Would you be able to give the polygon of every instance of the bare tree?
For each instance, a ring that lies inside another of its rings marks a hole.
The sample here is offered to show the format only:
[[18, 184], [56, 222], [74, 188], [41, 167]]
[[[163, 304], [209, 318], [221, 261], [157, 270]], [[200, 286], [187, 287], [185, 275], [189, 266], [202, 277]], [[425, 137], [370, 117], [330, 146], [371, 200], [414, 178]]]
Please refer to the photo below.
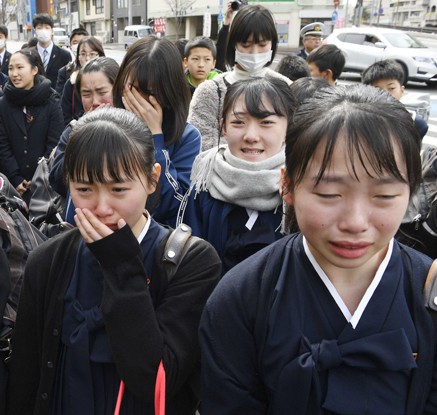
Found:
[[171, 9], [172, 15], [171, 17], [174, 19], [176, 28], [176, 39], [180, 38], [179, 37], [179, 31], [181, 27], [183, 20], [187, 14], [187, 10], [197, 1], [195, 0], [165, 0], [165, 1]]

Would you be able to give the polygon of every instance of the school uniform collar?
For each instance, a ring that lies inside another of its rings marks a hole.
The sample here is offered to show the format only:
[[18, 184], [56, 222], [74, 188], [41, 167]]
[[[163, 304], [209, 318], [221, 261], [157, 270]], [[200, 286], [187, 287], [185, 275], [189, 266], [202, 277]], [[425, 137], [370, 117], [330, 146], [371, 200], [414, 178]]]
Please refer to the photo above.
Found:
[[145, 209], [144, 214], [146, 217], [146, 222], [141, 232], [137, 238], [138, 241], [140, 245], [143, 239], [144, 239], [150, 227], [151, 221], [151, 217], [147, 210], [146, 211]]
[[366, 291], [353, 315], [350, 312], [338, 292], [309, 249], [308, 243], [305, 237], [303, 235], [303, 244], [306, 255], [313, 266], [315, 270], [342, 312], [345, 318], [351, 325], [355, 329], [368, 304], [380, 282], [391, 258], [393, 250], [393, 245], [394, 241], [393, 238], [390, 240], [387, 252], [383, 260], [379, 266], [373, 279]]
[[52, 41], [49, 46], [47, 48], [43, 48], [38, 42], [37, 47], [37, 49], [39, 54], [41, 58], [42, 60], [43, 58], [44, 49], [45, 50], [47, 50], [49, 58], [50, 58], [54, 45]]

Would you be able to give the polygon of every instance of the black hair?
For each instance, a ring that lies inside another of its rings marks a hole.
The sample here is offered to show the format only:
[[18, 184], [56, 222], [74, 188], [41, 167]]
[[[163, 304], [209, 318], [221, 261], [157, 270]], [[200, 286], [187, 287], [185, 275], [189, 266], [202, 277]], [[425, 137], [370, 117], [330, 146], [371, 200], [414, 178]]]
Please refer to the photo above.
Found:
[[82, 39], [81, 40], [78, 44], [76, 60], [75, 59], [76, 68], [80, 68], [81, 67], [79, 57], [81, 49], [83, 45], [88, 45], [92, 51], [97, 52], [100, 58], [105, 56], [104, 48], [100, 40], [95, 37], [91, 36], [90, 37], [86, 37]]
[[85, 29], [82, 27], [77, 28], [73, 29], [69, 37], [70, 42], [71, 44], [71, 42], [75, 36], [89, 36], [89, 32]]
[[74, 87], [76, 93], [80, 98], [81, 94], [81, 87], [83, 75], [95, 72], [102, 72], [113, 86], [115, 81], [119, 66], [117, 62], [113, 59], [109, 57], [99, 57], [89, 61], [79, 70]]
[[176, 143], [182, 136], [185, 129], [191, 95], [182, 66], [179, 52], [175, 45], [169, 39], [152, 36], [147, 36], [136, 41], [128, 50], [120, 66], [113, 88], [114, 106], [124, 108], [122, 101], [123, 90], [129, 79], [137, 81], [139, 88], [143, 93], [154, 96], [163, 109], [163, 120], [162, 127], [166, 145]]
[[191, 40], [187, 42], [187, 43], [184, 50], [184, 57], [188, 59], [193, 48], [203, 48], [207, 49], [211, 52], [214, 59], [216, 59], [217, 52], [216, 47], [214, 43], [210, 38], [202, 36], [198, 36]]
[[187, 39], [179, 39], [175, 41], [174, 42], [174, 43], [177, 48], [178, 49], [182, 59], [183, 60], [185, 56], [185, 48], [186, 44], [190, 41]]
[[404, 72], [402, 66], [396, 61], [392, 59], [385, 59], [387, 60], [378, 61], [368, 67], [362, 74], [362, 83], [367, 85], [371, 85], [375, 82], [383, 80], [397, 80], [402, 86], [404, 82]]
[[301, 105], [305, 100], [313, 96], [315, 92], [323, 88], [330, 87], [330, 85], [327, 80], [320, 78], [304, 77], [296, 80], [290, 86], [295, 102], [297, 106]]
[[279, 73], [287, 77], [293, 81], [303, 77], [310, 77], [311, 75], [310, 69], [306, 60], [299, 56], [295, 55], [285, 55], [279, 62], [275, 69]]
[[[350, 160], [357, 160], [363, 165], [368, 161], [377, 174], [388, 173], [400, 181], [408, 184], [412, 196], [421, 179], [421, 165], [420, 156], [421, 140], [415, 127], [412, 118], [402, 103], [377, 88], [360, 84], [320, 89], [299, 107], [295, 114], [292, 126], [287, 135], [286, 144], [286, 172], [293, 186], [298, 185], [303, 178], [306, 170], [319, 145], [323, 142], [326, 146], [321, 167], [318, 173], [317, 182], [321, 180], [325, 171], [329, 166], [336, 144], [341, 136], [345, 138]], [[396, 163], [394, 151], [396, 145], [399, 149], [406, 165], [407, 177], [403, 177]], [[352, 162], [352, 173], [358, 178]]]
[[227, 42], [225, 54], [225, 62], [232, 67], [235, 65], [235, 51], [237, 43], [245, 43], [249, 37], [253, 34], [253, 42], [258, 43], [263, 40], [271, 41], [272, 45], [272, 55], [271, 59], [265, 66], [270, 65], [273, 61], [277, 50], [278, 36], [274, 20], [270, 11], [266, 8], [260, 5], [246, 5], [240, 8], [233, 21], [227, 38]]
[[40, 56], [36, 48], [24, 48], [26, 49], [21, 49], [12, 54], [14, 55], [19, 54], [23, 55], [31, 66], [32, 68], [36, 67], [38, 68], [38, 72], [36, 76], [41, 75], [45, 76], [45, 72], [43, 64]]
[[153, 175], [155, 160], [153, 140], [149, 131], [143, 122], [134, 114], [126, 110], [109, 107], [105, 107], [85, 114], [74, 126], [69, 138], [65, 151], [63, 171], [66, 184], [71, 181], [95, 183], [107, 183], [108, 181], [121, 182], [125, 179], [133, 180], [139, 178], [141, 174], [145, 175], [149, 183], [154, 183]]
[[263, 102], [265, 96], [273, 108], [273, 113], [288, 119], [289, 125], [291, 122], [291, 110], [293, 107], [294, 99], [289, 87], [284, 80], [276, 77], [265, 76], [267, 77], [256, 77], [236, 82], [228, 86], [224, 100], [222, 112], [223, 123], [225, 123], [229, 113], [234, 111], [236, 103], [240, 96], [244, 96], [244, 101], [247, 112], [253, 117], [261, 119], [273, 114], [266, 108]]
[[345, 57], [342, 51], [335, 45], [331, 44], [326, 44], [328, 45], [323, 45], [318, 48], [314, 50], [308, 55], [307, 60], [308, 64], [313, 63], [317, 66], [321, 73], [327, 70], [332, 70], [333, 80], [336, 80], [341, 74], [345, 65]]
[[7, 39], [8, 35], [8, 28], [4, 25], [0, 25], [0, 34], [3, 34]]
[[54, 26], [54, 22], [52, 18], [49, 14], [45, 13], [41, 13], [35, 15], [32, 21], [33, 28], [35, 28], [40, 24], [44, 25], [45, 24], [50, 25], [51, 28], [55, 27]]

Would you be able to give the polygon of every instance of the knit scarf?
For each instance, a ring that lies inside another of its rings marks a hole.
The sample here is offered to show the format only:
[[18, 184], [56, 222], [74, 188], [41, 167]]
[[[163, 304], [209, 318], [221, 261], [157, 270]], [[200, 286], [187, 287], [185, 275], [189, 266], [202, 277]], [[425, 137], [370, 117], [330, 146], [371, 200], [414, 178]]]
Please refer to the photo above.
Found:
[[51, 96], [52, 92], [51, 87], [51, 82], [43, 76], [37, 75], [36, 74], [33, 88], [28, 89], [16, 88], [9, 79], [3, 91], [8, 100], [15, 105], [20, 106], [36, 106], [45, 105], [48, 101]]
[[233, 156], [226, 145], [217, 148], [213, 148], [198, 155], [194, 163], [191, 176], [192, 185], [195, 189], [195, 196], [202, 191], [208, 191], [213, 198], [242, 207], [262, 211], [269, 211], [275, 209], [281, 201], [279, 192], [280, 170], [285, 162], [285, 155], [283, 150], [268, 159], [258, 162], [249, 162]]

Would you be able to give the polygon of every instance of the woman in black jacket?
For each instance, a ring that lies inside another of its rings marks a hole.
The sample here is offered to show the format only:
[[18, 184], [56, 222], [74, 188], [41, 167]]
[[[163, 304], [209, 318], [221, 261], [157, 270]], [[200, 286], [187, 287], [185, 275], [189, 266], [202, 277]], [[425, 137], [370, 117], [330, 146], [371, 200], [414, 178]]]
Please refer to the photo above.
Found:
[[[40, 58], [37, 52], [26, 49], [15, 53], [10, 57], [9, 72], [9, 79], [3, 91], [4, 95], [0, 100], [0, 171], [5, 174], [20, 194], [24, 195], [30, 187], [30, 181], [36, 169], [38, 160], [41, 156], [48, 156], [57, 143], [63, 129], [63, 119], [58, 96], [47, 79], [40, 74]], [[31, 194], [27, 193], [25, 197], [29, 199]]]
[[[74, 126], [65, 150], [64, 173], [76, 211], [77, 229], [67, 232], [32, 251], [27, 263], [13, 340], [13, 350], [9, 369], [8, 414], [108, 415], [114, 413], [119, 392], [125, 387], [120, 415], [152, 415], [158, 367], [164, 367], [166, 379], [166, 415], [195, 415], [199, 391], [199, 370], [200, 354], [197, 333], [201, 312], [220, 275], [220, 260], [211, 245], [197, 237], [185, 245], [185, 254], [176, 269], [168, 270], [163, 261], [163, 248], [170, 231], [156, 222], [144, 208], [148, 197], [155, 191], [161, 169], [155, 158], [153, 140], [144, 123], [132, 113], [121, 109], [101, 108], [85, 115]], [[181, 250], [169, 251], [169, 258], [182, 258]]]

